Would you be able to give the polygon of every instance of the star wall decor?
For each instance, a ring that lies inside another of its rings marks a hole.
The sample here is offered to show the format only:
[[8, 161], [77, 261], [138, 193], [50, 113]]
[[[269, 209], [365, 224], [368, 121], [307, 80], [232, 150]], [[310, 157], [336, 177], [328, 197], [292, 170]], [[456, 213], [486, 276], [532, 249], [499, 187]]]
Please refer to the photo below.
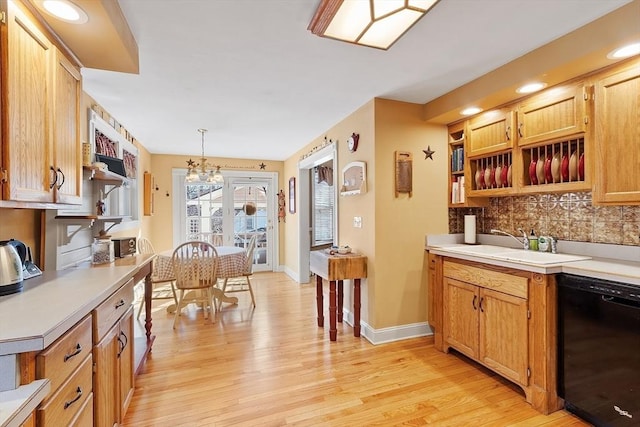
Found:
[[428, 148], [426, 150], [422, 150], [425, 154], [425, 160], [428, 158], [432, 160], [433, 160], [433, 157], [432, 157], [435, 152], [436, 151], [431, 150], [429, 145]]
[[259, 164], [260, 170], [265, 170], [266, 166], [267, 165], [263, 163], [265, 162], [263, 162]]
[[190, 167], [195, 167], [196, 165], [196, 163], [191, 159], [190, 158], [187, 162], [187, 165]]

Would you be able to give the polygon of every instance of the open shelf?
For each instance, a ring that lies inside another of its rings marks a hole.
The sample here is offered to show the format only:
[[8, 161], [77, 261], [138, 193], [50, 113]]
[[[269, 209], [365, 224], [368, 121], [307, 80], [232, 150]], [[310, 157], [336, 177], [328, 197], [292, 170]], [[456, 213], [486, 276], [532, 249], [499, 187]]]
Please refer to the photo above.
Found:
[[106, 170], [102, 170], [92, 166], [83, 166], [83, 170], [84, 169], [90, 172], [90, 179], [109, 183], [113, 185], [125, 185], [129, 183], [129, 179], [125, 177], [110, 171]]

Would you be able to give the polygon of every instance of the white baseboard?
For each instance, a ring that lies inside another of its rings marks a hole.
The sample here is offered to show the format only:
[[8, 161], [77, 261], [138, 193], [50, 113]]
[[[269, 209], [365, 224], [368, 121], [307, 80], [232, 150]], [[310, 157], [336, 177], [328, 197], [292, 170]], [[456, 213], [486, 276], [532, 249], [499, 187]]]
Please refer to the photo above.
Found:
[[[363, 336], [370, 342], [375, 345], [407, 339], [425, 336], [429, 336], [433, 335], [433, 331], [427, 322], [423, 322], [411, 324], [403, 325], [380, 329], [374, 329], [365, 322], [361, 321], [361, 336]], [[343, 314], [343, 318], [346, 323], [353, 327], [353, 312], [344, 309]]]

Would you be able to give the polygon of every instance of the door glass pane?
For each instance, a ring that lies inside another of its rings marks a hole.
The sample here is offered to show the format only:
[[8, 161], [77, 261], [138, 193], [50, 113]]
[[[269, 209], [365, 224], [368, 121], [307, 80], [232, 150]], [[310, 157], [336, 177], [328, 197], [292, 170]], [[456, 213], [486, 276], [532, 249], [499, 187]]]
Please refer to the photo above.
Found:
[[222, 217], [223, 213], [222, 204], [222, 185], [199, 184], [186, 184], [186, 232], [187, 240], [201, 240], [206, 241], [218, 246], [222, 244]]
[[254, 250], [253, 259], [254, 265], [264, 265], [268, 264], [268, 253], [269, 247], [268, 240], [268, 228], [269, 224], [267, 200], [268, 186], [266, 183], [239, 183], [233, 185], [234, 225], [234, 242], [235, 246], [247, 248], [251, 238], [256, 235], [256, 245]]

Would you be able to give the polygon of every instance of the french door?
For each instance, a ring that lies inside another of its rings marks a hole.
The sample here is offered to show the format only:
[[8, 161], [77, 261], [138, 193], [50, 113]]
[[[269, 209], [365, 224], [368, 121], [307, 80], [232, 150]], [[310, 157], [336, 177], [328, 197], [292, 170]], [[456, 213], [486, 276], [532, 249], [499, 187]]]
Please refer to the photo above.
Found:
[[254, 271], [272, 271], [273, 225], [272, 205], [276, 189], [271, 187], [271, 183], [266, 180], [239, 178], [231, 178], [226, 182], [228, 189], [224, 203], [226, 207], [223, 211], [223, 234], [224, 244], [242, 247], [247, 247], [252, 237], [256, 235], [256, 244], [253, 255]]
[[256, 244], [253, 254], [253, 271], [274, 271], [274, 256], [277, 260], [277, 235], [274, 231], [274, 219], [276, 215], [277, 197], [276, 192], [277, 174], [247, 174], [231, 173], [226, 176], [223, 184], [184, 183], [184, 176], [174, 173], [174, 192], [178, 197], [174, 198], [174, 212], [178, 214], [178, 222], [174, 228], [174, 240], [176, 244], [191, 240], [205, 240], [216, 246], [226, 246], [247, 247], [252, 237], [256, 235]]

